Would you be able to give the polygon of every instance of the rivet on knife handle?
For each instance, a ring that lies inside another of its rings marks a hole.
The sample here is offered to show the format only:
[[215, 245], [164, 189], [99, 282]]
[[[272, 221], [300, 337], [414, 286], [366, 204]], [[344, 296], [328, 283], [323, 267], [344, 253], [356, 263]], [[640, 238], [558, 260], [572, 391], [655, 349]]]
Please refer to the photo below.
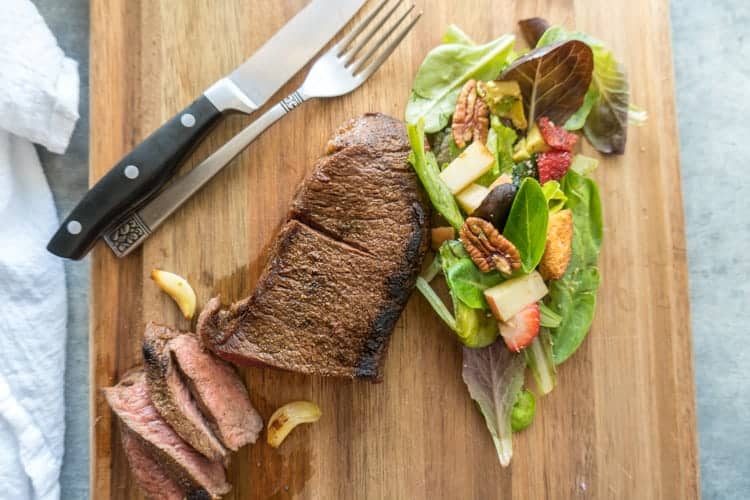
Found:
[[81, 259], [111, 223], [162, 187], [172, 176], [189, 152], [220, 118], [221, 113], [204, 94], [154, 132], [120, 161], [94, 185], [63, 222], [48, 244], [47, 249], [58, 256], [73, 259]]

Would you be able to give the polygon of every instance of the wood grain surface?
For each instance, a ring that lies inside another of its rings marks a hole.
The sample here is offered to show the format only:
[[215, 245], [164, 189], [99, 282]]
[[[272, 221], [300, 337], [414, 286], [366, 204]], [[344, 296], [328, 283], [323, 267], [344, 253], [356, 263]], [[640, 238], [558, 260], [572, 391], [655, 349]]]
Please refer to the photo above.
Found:
[[[420, 1], [425, 14], [415, 31], [365, 87], [344, 98], [307, 103], [272, 128], [180, 210], [133, 255], [119, 261], [100, 243], [92, 257], [91, 348], [92, 424], [92, 498], [140, 499], [119, 442], [117, 427], [99, 389], [113, 383], [138, 361], [143, 327], [148, 319], [189, 328], [172, 302], [147, 277], [154, 266], [187, 276], [202, 303], [218, 292], [226, 302], [246, 296], [259, 276], [267, 247], [281, 223], [297, 185], [306, 177], [335, 127], [351, 116], [375, 110], [401, 117], [415, 70], [449, 23], [457, 23], [479, 42], [516, 30], [515, 21], [535, 14], [604, 38], [629, 69], [634, 101], [648, 110], [650, 119], [644, 128], [630, 130], [626, 156], [604, 159], [596, 175], [603, 201], [605, 228], [601, 265], [603, 280], [593, 330], [577, 354], [560, 368], [558, 388], [539, 402], [534, 426], [515, 437], [512, 467], [500, 468], [488, 433], [461, 380], [461, 348], [419, 295], [413, 295], [394, 332], [382, 385], [308, 377], [262, 368], [242, 370], [254, 403], [266, 420], [279, 404], [305, 398], [319, 403], [324, 415], [318, 424], [298, 428], [277, 451], [260, 442], [237, 453], [230, 468], [231, 499], [418, 499], [563, 498], [686, 499], [699, 497], [691, 341], [683, 217], [667, 0], [508, 0]], [[96, 181], [121, 156], [213, 82], [247, 57], [304, 5], [306, 0], [91, 0], [91, 182]], [[237, 115], [220, 126], [194, 157], [200, 159], [251, 120]], [[285, 95], [301, 82], [302, 73], [279, 93]]]

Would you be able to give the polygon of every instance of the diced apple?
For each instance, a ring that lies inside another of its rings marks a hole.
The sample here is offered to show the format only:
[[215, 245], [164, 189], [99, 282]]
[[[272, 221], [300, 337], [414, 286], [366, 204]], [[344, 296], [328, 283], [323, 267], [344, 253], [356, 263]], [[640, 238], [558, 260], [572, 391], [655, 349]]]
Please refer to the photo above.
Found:
[[475, 141], [445, 168], [439, 175], [439, 176], [454, 195], [460, 192], [485, 173], [490, 170], [495, 159], [493, 155], [482, 142]]
[[455, 231], [453, 227], [449, 226], [445, 227], [440, 227], [432, 228], [431, 233], [431, 249], [437, 251], [445, 241], [451, 240], [455, 238]]
[[509, 280], [486, 290], [484, 294], [494, 316], [500, 321], [507, 321], [514, 316], [528, 305], [536, 302], [548, 294], [548, 290], [541, 276], [538, 272], [535, 271], [530, 274]]
[[461, 208], [463, 209], [466, 214], [471, 215], [480, 205], [486, 196], [489, 194], [490, 190], [487, 188], [478, 184], [472, 184], [456, 195], [456, 199]]

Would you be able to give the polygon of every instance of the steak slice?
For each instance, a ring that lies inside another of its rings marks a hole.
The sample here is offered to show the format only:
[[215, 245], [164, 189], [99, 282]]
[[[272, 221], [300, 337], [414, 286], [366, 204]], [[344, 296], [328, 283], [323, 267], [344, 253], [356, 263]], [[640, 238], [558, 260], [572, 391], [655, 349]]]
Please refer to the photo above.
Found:
[[211, 460], [225, 460], [228, 452], [214, 434], [200, 410], [179, 367], [174, 351], [171, 347], [172, 342], [185, 335], [173, 329], [150, 322], [146, 326], [142, 351], [151, 400], [162, 417], [185, 441]]
[[153, 500], [182, 500], [187, 496], [187, 492], [180, 486], [178, 482], [169, 475], [168, 471], [153, 458], [144, 445], [126, 426], [120, 425], [122, 444], [131, 470], [140, 488], [147, 498]]
[[249, 297], [223, 311], [218, 298], [210, 300], [199, 317], [197, 331], [205, 345], [221, 357], [239, 364], [262, 363], [279, 368], [310, 374], [381, 380], [384, 358], [391, 332], [413, 288], [428, 242], [428, 206], [415, 174], [408, 163], [410, 148], [402, 121], [380, 114], [367, 114], [345, 123], [328, 143], [325, 156], [317, 161], [312, 175], [300, 188], [292, 203], [287, 221], [277, 236], [255, 289]]
[[210, 427], [226, 447], [234, 451], [256, 441], [263, 427], [262, 418], [251, 404], [247, 389], [233, 367], [202, 348], [197, 338], [193, 335], [180, 335], [169, 342], [168, 347], [176, 360], [195, 400], [207, 419]]
[[116, 386], [103, 389], [108, 403], [118, 417], [124, 427], [142, 442], [149, 456], [172, 476], [185, 491], [205, 490], [209, 497], [217, 499], [231, 489], [226, 480], [225, 471], [221, 463], [207, 459], [188, 444], [162, 419], [150, 398], [145, 374], [140, 367], [128, 372]]

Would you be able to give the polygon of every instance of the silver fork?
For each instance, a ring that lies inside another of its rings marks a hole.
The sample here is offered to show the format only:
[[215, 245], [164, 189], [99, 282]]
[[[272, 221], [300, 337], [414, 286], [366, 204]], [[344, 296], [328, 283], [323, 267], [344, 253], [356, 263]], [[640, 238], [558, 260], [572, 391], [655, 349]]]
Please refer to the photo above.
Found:
[[[349, 33], [316, 61], [299, 89], [280, 101], [185, 175], [177, 179], [143, 207], [130, 213], [104, 235], [105, 241], [118, 257], [124, 257], [136, 248], [165, 220], [180, 206], [236, 157], [270, 126], [305, 101], [315, 98], [329, 98], [345, 95], [360, 87], [385, 61], [419, 20], [422, 13], [417, 13], [386, 46], [388, 40], [416, 6], [412, 5], [385, 31], [383, 27], [404, 0], [398, 0], [381, 18], [374, 22], [375, 18], [390, 0], [383, 0]], [[364, 55], [359, 56], [374, 36], [382, 32], [380, 38], [368, 48]], [[362, 39], [354, 43], [355, 39], [367, 29]]]

